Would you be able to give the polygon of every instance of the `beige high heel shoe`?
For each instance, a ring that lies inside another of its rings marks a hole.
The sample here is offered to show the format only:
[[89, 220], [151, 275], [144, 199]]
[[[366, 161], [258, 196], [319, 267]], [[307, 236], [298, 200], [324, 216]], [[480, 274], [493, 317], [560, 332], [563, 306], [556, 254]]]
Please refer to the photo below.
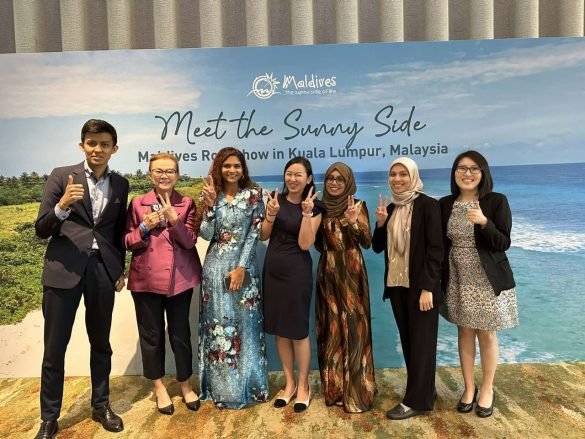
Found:
[[284, 390], [279, 391], [273, 405], [276, 408], [280, 408], [284, 407], [289, 404], [290, 400], [294, 397], [297, 391], [297, 387], [295, 387], [295, 388], [291, 394], [287, 397], [283, 396]]
[[298, 398], [297, 398], [293, 407], [295, 413], [300, 413], [304, 411], [309, 407], [311, 398], [311, 391], [309, 387], [309, 389], [308, 396], [306, 400], [302, 401], [298, 400]]

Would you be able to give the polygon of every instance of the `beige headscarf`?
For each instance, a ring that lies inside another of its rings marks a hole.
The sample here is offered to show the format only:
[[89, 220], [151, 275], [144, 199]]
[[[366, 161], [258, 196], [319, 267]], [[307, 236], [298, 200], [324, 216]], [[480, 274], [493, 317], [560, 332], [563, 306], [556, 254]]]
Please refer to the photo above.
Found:
[[327, 217], [335, 218], [343, 215], [347, 208], [348, 202], [348, 195], [354, 195], [356, 191], [356, 185], [352, 170], [345, 164], [337, 161], [328, 168], [325, 174], [325, 181], [333, 171], [337, 170], [341, 176], [345, 178], [345, 188], [343, 192], [337, 196], [333, 196], [328, 193], [326, 182], [323, 194], [323, 200], [327, 208]]
[[[412, 212], [412, 203], [423, 191], [423, 183], [420, 178], [418, 168], [414, 160], [407, 157], [400, 157], [392, 162], [389, 169], [389, 173], [396, 164], [402, 164], [407, 170], [411, 179], [411, 184], [407, 190], [399, 194], [394, 192], [391, 186], [390, 187], [392, 193], [391, 200], [395, 207], [392, 217], [392, 222], [390, 225], [394, 239], [394, 246], [400, 255], [404, 254], [408, 238], [408, 226]], [[388, 182], [390, 186], [390, 178]]]

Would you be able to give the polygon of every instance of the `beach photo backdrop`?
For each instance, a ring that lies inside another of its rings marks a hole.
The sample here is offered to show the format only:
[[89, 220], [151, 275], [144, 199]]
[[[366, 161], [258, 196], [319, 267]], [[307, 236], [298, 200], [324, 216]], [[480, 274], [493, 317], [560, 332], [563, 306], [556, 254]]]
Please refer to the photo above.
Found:
[[[585, 294], [585, 206], [585, 40], [576, 38], [242, 48], [114, 51], [0, 55], [0, 255], [4, 261], [0, 281], [0, 341], [3, 349], [20, 353], [22, 340], [6, 334], [32, 332], [31, 338], [42, 340], [42, 327], [37, 323], [26, 329], [27, 316], [38, 312], [42, 290], [40, 279], [44, 243], [35, 239], [31, 223], [35, 218], [44, 180], [53, 167], [80, 162], [83, 157], [77, 146], [80, 127], [90, 116], [107, 120], [117, 128], [120, 148], [111, 161], [112, 168], [130, 179], [134, 195], [149, 188], [145, 175], [150, 155], [164, 150], [177, 155], [183, 179], [180, 190], [195, 195], [216, 151], [232, 144], [245, 151], [253, 178], [266, 190], [282, 186], [283, 165], [291, 158], [300, 154], [311, 160], [321, 190], [323, 172], [334, 160], [348, 163], [357, 174], [358, 196], [368, 204], [372, 223], [379, 192], [388, 196], [387, 171], [392, 160], [405, 154], [418, 162], [426, 193], [437, 198], [449, 193], [450, 167], [455, 156], [466, 149], [478, 149], [491, 163], [496, 191], [508, 195], [513, 215], [512, 248], [507, 252], [517, 281], [520, 326], [500, 333], [501, 360], [505, 362], [544, 362], [585, 360]], [[399, 340], [389, 303], [382, 301], [383, 256], [365, 250], [370, 286], [375, 367], [402, 367]], [[458, 364], [456, 328], [440, 320], [438, 360], [441, 365]], [[132, 352], [122, 372], [138, 372], [139, 356], [135, 339]], [[119, 312], [119, 327], [135, 328], [133, 308]], [[128, 334], [112, 329], [113, 358], [127, 353], [116, 351], [116, 339]], [[22, 376], [22, 370], [11, 368], [4, 362], [0, 375]], [[270, 369], [280, 368], [272, 343], [269, 347]], [[121, 307], [125, 296], [118, 296], [116, 307]], [[312, 251], [315, 266], [320, 255]], [[258, 246], [261, 259], [265, 243]]]

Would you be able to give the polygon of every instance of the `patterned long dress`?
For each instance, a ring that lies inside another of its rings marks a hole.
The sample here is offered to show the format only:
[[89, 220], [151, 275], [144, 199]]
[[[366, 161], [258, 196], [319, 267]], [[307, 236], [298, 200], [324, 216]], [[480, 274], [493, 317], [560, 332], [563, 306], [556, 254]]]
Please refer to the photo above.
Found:
[[455, 201], [448, 224], [447, 233], [452, 242], [449, 258], [450, 275], [445, 303], [441, 308], [441, 314], [450, 322], [460, 326], [489, 331], [508, 329], [518, 325], [518, 315], [515, 289], [502, 291], [500, 295], [496, 296], [483, 267], [476, 247], [473, 224], [467, 220], [467, 209], [475, 206], [475, 203]]
[[[200, 236], [211, 242], [203, 265], [200, 306], [199, 347], [199, 369], [202, 400], [213, 400], [217, 407], [239, 409], [252, 402], [265, 402], [268, 398], [267, 367], [259, 273], [255, 255], [264, 208], [258, 189], [242, 189], [229, 203], [223, 193], [219, 195], [216, 206], [205, 213], [201, 226]], [[227, 291], [224, 285], [226, 274], [238, 266], [245, 267], [250, 274], [251, 282], [236, 292]]]
[[371, 236], [367, 208], [364, 201], [356, 203], [359, 209], [358, 228], [354, 229], [343, 217], [332, 218], [324, 217], [317, 248], [321, 251], [318, 269], [316, 312], [317, 347], [323, 394], [327, 405], [342, 405], [346, 412], [362, 412], [371, 409], [376, 391], [372, 350], [369, 291], [366, 268], [360, 247], [369, 248], [371, 244]]

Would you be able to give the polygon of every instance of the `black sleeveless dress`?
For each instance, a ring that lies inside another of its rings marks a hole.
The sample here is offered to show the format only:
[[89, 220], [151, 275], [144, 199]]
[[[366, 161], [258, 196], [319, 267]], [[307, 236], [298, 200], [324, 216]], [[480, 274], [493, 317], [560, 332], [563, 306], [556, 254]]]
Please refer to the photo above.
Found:
[[[289, 201], [280, 193], [278, 197], [280, 208], [274, 223], [264, 262], [263, 277], [264, 311], [264, 326], [267, 333], [287, 338], [300, 340], [306, 338], [309, 333], [309, 314], [313, 287], [312, 270], [312, 259], [309, 251], [302, 250], [298, 244], [298, 237], [302, 219], [301, 205]], [[326, 211], [324, 205], [320, 200], [315, 200], [314, 204], [313, 215], [319, 215]]]

